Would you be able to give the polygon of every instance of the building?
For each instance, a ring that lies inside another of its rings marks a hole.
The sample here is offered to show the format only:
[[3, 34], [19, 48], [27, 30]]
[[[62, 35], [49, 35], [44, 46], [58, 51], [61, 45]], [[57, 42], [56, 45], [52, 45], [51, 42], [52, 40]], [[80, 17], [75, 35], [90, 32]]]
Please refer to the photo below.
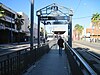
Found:
[[[15, 36], [16, 38], [15, 34], [16, 35], [18, 31], [16, 29], [15, 22], [14, 18], [15, 20], [16, 12], [2, 4], [1, 2], [0, 5], [0, 10], [6, 11], [4, 12], [5, 14], [4, 18], [0, 18], [0, 35], [3, 35], [1, 36], [0, 37], [0, 43], [8, 43], [12, 42], [13, 39], [15, 42]], [[13, 38], [13, 36], [14, 36], [14, 37]]]
[[25, 36], [27, 41], [28, 39], [29, 41], [30, 32], [29, 28], [30, 24], [30, 21], [28, 16], [23, 12], [16, 12], [21, 15], [22, 15], [22, 19], [24, 19], [24, 21], [22, 22], [24, 22], [20, 31], [21, 32], [27, 34]]
[[86, 36], [89, 40], [90, 41], [96, 42], [100, 40], [100, 27], [97, 27], [93, 26], [90, 24], [91, 25], [89, 29], [88, 27], [86, 30]]
[[35, 38], [38, 38], [38, 26], [35, 22], [34, 24], [33, 35]]
[[[4, 17], [1, 17], [0, 20], [0, 44], [7, 43], [22, 42], [24, 42], [27, 35], [28, 36], [29, 36], [29, 34], [30, 36], [28, 27], [29, 23], [29, 18], [27, 17], [28, 16], [23, 13], [21, 14], [22, 13], [18, 13], [8, 7], [1, 3], [0, 4], [0, 10], [4, 11], [4, 15], [5, 13]], [[21, 28], [22, 28], [20, 31], [20, 33], [17, 29], [17, 25], [16, 27], [15, 19], [16, 19], [18, 14], [22, 15], [24, 20], [24, 23]]]

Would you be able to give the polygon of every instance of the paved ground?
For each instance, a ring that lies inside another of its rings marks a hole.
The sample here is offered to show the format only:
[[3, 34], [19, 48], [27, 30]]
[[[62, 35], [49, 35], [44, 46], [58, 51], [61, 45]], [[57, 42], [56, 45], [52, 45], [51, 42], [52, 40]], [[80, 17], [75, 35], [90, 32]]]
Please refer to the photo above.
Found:
[[62, 56], [58, 54], [60, 53], [59, 52], [57, 46], [58, 45], [56, 45], [52, 47], [50, 52], [42, 57], [40, 60], [41, 61], [39, 61], [27, 71], [28, 72], [23, 75], [70, 75], [69, 65], [68, 61], [67, 56], [63, 50], [63, 52]]

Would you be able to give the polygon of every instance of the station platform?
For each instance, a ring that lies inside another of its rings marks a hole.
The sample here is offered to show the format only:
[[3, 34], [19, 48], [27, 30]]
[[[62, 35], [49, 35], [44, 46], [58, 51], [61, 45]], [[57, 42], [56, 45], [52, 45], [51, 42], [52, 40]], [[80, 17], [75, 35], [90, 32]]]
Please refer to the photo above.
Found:
[[35, 63], [35, 65], [31, 66], [27, 71], [27, 72], [22, 75], [70, 75], [71, 74], [69, 64], [67, 57], [67, 54], [66, 56], [64, 49], [62, 52], [62, 56], [60, 55], [59, 54], [58, 46], [56, 45], [52, 46], [52, 47], [49, 53], [45, 54], [40, 60]]

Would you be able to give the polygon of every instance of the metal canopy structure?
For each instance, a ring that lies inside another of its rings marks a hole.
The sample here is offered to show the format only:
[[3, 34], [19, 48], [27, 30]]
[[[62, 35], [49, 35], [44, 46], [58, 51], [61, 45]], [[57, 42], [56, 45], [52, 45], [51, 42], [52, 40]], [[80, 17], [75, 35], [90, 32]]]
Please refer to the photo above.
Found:
[[[51, 22], [50, 24], [51, 20], [56, 21], [52, 23], [55, 24], [61, 24], [59, 25], [64, 24], [68, 24], [68, 43], [72, 48], [72, 21], [73, 11], [70, 9], [63, 6], [61, 6], [55, 3], [52, 4], [38, 10], [36, 13], [36, 14], [38, 17], [38, 46], [40, 43], [40, 22], [44, 24], [44, 29], [45, 27], [45, 25], [51, 24]], [[62, 22], [65, 21], [67, 22]], [[43, 30], [45, 31], [45, 29]], [[45, 32], [43, 33], [45, 34]], [[45, 36], [44, 37], [45, 39]]]

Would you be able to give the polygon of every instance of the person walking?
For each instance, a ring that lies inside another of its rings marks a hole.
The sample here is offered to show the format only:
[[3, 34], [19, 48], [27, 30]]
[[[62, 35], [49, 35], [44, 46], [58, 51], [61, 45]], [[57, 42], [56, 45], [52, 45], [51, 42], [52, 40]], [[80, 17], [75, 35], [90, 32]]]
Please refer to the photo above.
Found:
[[62, 49], [64, 46], [63, 45], [64, 41], [60, 35], [60, 38], [59, 38], [57, 43], [59, 47], [59, 54], [62, 55]]

